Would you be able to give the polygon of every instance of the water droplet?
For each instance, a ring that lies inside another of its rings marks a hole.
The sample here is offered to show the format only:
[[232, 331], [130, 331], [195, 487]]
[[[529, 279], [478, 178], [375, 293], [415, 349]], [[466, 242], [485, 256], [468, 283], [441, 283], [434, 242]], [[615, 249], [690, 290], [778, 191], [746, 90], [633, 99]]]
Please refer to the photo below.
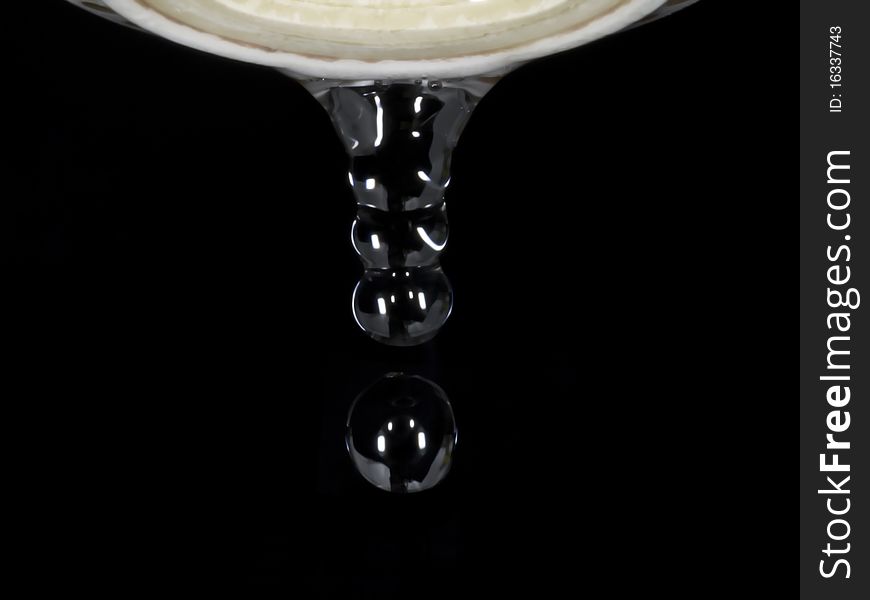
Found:
[[375, 340], [392, 346], [410, 346], [422, 344], [434, 337], [449, 317], [453, 299], [452, 289], [441, 268], [436, 266], [415, 268], [400, 271], [398, 277], [394, 275], [397, 271], [369, 269], [365, 271], [353, 294], [352, 307], [354, 316], [359, 326]]
[[346, 436], [347, 449], [357, 471], [371, 484], [383, 490], [398, 493], [412, 493], [432, 488], [443, 480], [450, 470], [457, 438], [457, 430], [451, 405], [444, 391], [438, 386], [425, 378], [392, 372], [378, 380], [358, 396], [351, 407], [348, 417]]

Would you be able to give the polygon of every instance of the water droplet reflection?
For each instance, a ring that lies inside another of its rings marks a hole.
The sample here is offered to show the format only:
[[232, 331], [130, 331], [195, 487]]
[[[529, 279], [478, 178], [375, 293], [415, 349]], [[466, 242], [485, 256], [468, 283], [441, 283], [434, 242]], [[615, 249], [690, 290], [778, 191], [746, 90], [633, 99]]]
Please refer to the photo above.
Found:
[[383, 490], [398, 493], [411, 493], [429, 489], [439, 484], [449, 472], [457, 439], [457, 430], [451, 405], [444, 391], [434, 383], [422, 377], [391, 373], [378, 380], [358, 396], [351, 407], [347, 420], [346, 443], [352, 463], [365, 480]]

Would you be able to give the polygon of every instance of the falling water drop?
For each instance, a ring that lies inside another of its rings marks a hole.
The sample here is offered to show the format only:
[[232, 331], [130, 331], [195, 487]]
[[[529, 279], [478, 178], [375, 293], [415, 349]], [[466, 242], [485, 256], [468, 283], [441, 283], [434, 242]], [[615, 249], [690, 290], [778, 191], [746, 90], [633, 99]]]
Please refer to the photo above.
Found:
[[354, 466], [366, 481], [383, 490], [399, 493], [419, 492], [436, 486], [445, 478], [450, 469], [457, 440], [457, 430], [451, 405], [444, 391], [434, 383], [422, 377], [391, 373], [378, 380], [356, 398], [348, 415], [346, 438], [347, 449]]

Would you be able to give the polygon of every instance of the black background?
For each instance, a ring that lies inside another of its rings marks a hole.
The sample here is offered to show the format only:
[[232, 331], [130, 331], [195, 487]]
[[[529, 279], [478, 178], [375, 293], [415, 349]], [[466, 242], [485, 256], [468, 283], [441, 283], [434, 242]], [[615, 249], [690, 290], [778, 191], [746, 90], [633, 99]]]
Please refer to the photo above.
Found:
[[[787, 188], [783, 167], [794, 147], [794, 116], [780, 103], [795, 76], [773, 38], [788, 28], [783, 15], [761, 15], [706, 0], [672, 17], [524, 67], [503, 79], [480, 103], [456, 151], [448, 202], [452, 231], [443, 264], [456, 292], [453, 316], [435, 341], [419, 349], [389, 349], [366, 339], [353, 322], [348, 303], [361, 269], [347, 235], [354, 212], [343, 152], [325, 113], [300, 85], [273, 71], [202, 54], [110, 24], [60, 2], [18, 2], [7, 30], [1, 254], [16, 304], [7, 322], [26, 333], [13, 347], [22, 416], [12, 420], [30, 441], [24, 454], [43, 465], [24, 476], [49, 490], [24, 494], [49, 528], [31, 540], [39, 557], [57, 546], [67, 570], [37, 567], [33, 581], [78, 581], [94, 590], [241, 588], [246, 594], [304, 598], [491, 597], [529, 588], [528, 597], [557, 598], [588, 585], [607, 585], [615, 596], [637, 582], [657, 592], [699, 575], [711, 586], [736, 586], [766, 570], [718, 556], [738, 525], [769, 541], [766, 510], [738, 520], [736, 508], [755, 499], [746, 478], [764, 478], [759, 495], [780, 488], [781, 472], [738, 467], [738, 460], [777, 436], [775, 422], [756, 412], [782, 401], [784, 390], [766, 377], [777, 357], [775, 321], [782, 318]], [[346, 410], [357, 393], [383, 373], [398, 370], [423, 374], [446, 389], [461, 431], [454, 469], [442, 486], [414, 497], [396, 497], [374, 490], [353, 473], [342, 440]], [[763, 61], [747, 38], [764, 31]]]

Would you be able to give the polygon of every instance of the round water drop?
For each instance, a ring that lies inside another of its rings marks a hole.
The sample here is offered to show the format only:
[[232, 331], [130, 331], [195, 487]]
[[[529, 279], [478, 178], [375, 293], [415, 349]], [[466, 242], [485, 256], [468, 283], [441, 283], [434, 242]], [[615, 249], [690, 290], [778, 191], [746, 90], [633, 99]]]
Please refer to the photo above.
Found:
[[357, 397], [350, 409], [347, 422], [346, 443], [353, 465], [366, 481], [383, 490], [398, 493], [412, 493], [432, 488], [443, 480], [450, 470], [457, 438], [457, 430], [451, 405], [444, 391], [434, 383], [422, 377], [391, 373], [378, 380]]

